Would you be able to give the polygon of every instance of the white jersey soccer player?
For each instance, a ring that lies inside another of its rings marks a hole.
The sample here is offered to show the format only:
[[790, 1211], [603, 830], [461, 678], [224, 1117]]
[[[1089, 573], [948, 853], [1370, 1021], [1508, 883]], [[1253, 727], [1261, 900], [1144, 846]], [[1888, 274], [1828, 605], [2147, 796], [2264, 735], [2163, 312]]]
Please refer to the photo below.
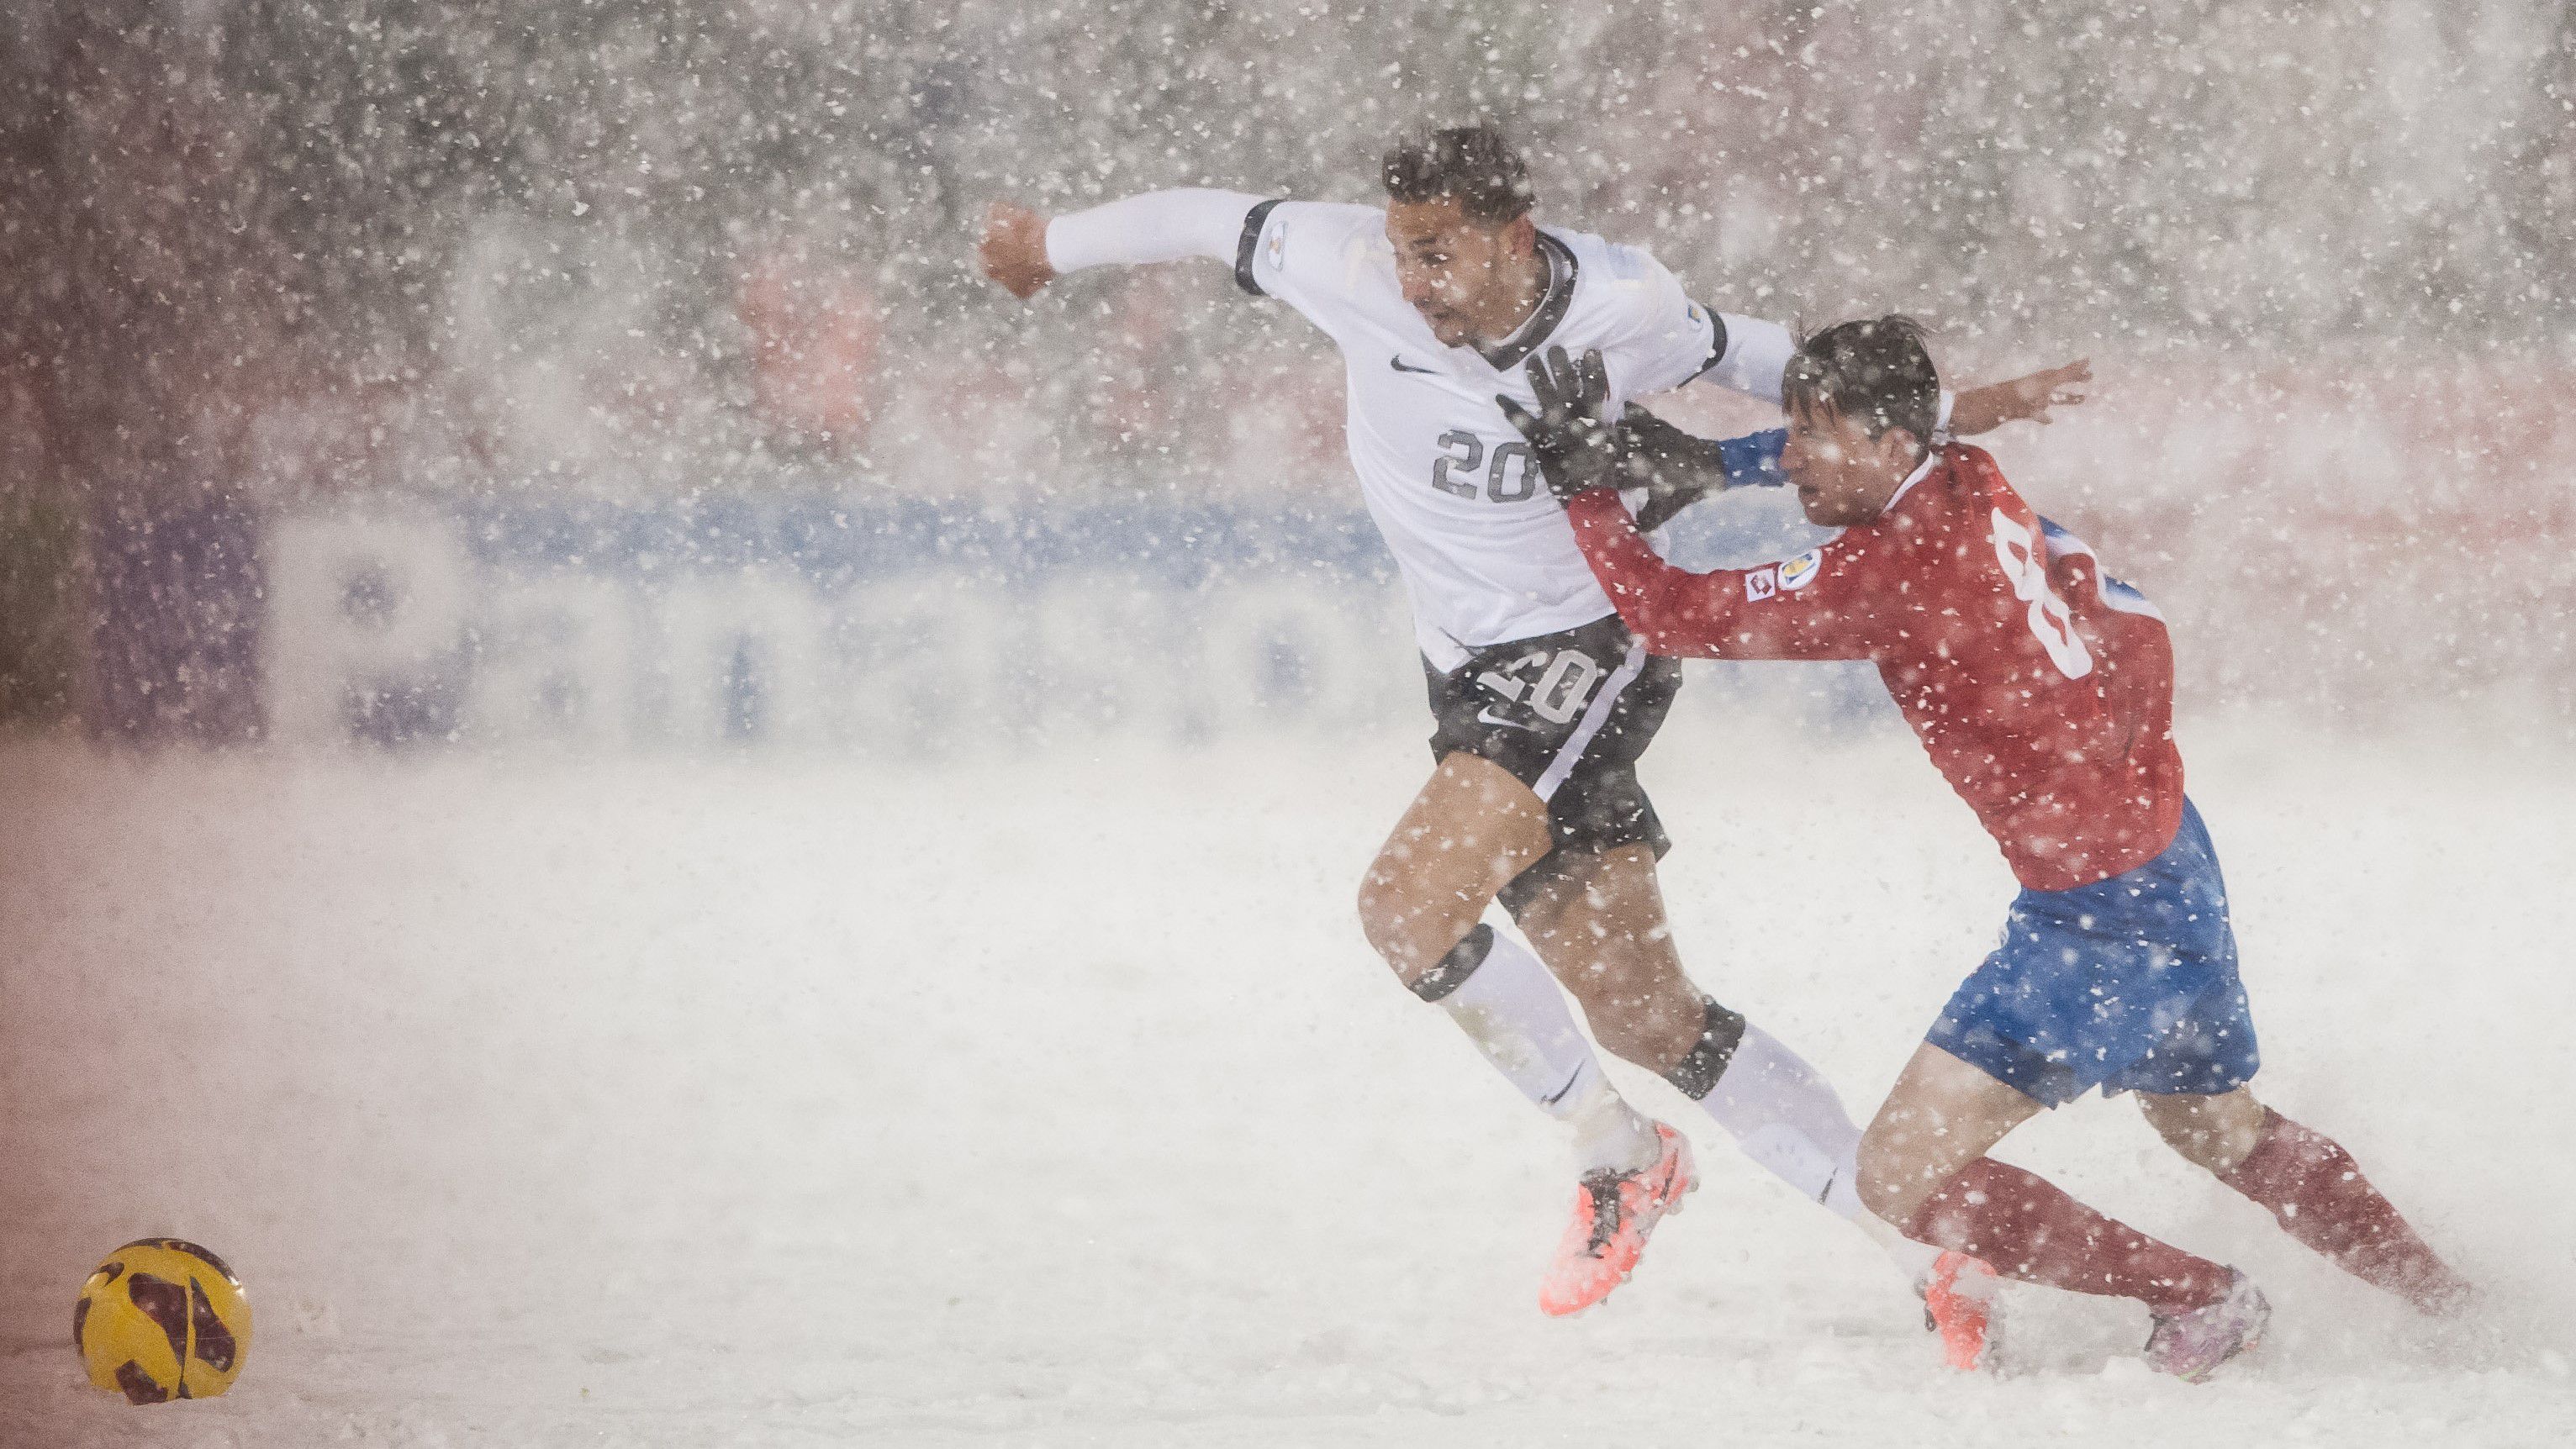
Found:
[[1493, 402], [1499, 392], [1536, 404], [1520, 365], [1543, 342], [1602, 351], [1617, 404], [1671, 390], [1701, 376], [1775, 403], [1794, 341], [1779, 324], [1712, 313], [1689, 300], [1678, 280], [1649, 254], [1589, 234], [1541, 227], [1536, 238], [1548, 277], [1538, 306], [1514, 334], [1490, 346], [1441, 347], [1399, 288], [1383, 207], [1277, 200], [1212, 189], [1158, 192], [1057, 219], [1047, 228], [1049, 262], [1060, 272], [1120, 261], [1180, 244], [1233, 263], [1239, 287], [1289, 304], [1336, 341], [1346, 365], [1346, 446], [1367, 507], [1399, 564], [1422, 654], [1439, 670], [1455, 669], [1479, 648], [1573, 629], [1613, 613], [1535, 469], [1529, 448]]
[[[1556, 986], [1574, 993], [1603, 1044], [1681, 1087], [1754, 1158], [1807, 1196], [1871, 1232], [1918, 1284], [1936, 1271], [1933, 1253], [1881, 1229], [1853, 1193], [1857, 1129], [1833, 1090], [1792, 1051], [1690, 985], [1670, 944], [1653, 863], [1667, 844], [1633, 769], [1678, 685], [1678, 670], [1629, 638], [1497, 395], [1537, 404], [1520, 364], [1542, 346], [1601, 352], [1616, 405], [1705, 379], [1775, 403], [1794, 341], [1780, 325], [1703, 308], [1646, 252], [1530, 221], [1525, 167], [1497, 133], [1477, 127], [1437, 133], [1388, 155], [1389, 207], [1301, 202], [1205, 188], [1147, 193], [1051, 220], [997, 204], [981, 247], [987, 273], [1023, 298], [1067, 271], [1202, 257], [1230, 265], [1242, 290], [1289, 304], [1335, 340], [1345, 362], [1347, 448], [1366, 503], [1402, 571], [1435, 717], [1435, 773], [1405, 813], [1361, 889], [1367, 935], [1416, 994], [1445, 1006], [1487, 1058], [1533, 1102], [1573, 1126], [1582, 1187], [1540, 1301], [1549, 1312], [1578, 1312], [1624, 1281], [1655, 1222], [1696, 1183], [1685, 1139], [1634, 1111], [1610, 1085]], [[2051, 389], [2015, 382], [1959, 400], [1986, 425], [2044, 411]], [[1478, 920], [1499, 899], [1530, 938], [1537, 955]]]

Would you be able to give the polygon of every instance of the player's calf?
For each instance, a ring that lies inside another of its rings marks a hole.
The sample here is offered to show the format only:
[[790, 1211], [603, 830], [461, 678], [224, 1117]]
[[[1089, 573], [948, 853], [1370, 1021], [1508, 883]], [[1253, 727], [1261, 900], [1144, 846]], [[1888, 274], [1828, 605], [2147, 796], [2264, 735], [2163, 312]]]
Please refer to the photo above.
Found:
[[1650, 1165], [1661, 1152], [1653, 1123], [1633, 1110], [1615, 1091], [1546, 968], [1520, 943], [1479, 923], [1459, 945], [1412, 986], [1417, 996], [1440, 1007], [1496, 1069], [1536, 1106], [1572, 1127], [1578, 1170], [1624, 1172]]
[[1705, 997], [1692, 987], [1675, 962], [1659, 961], [1635, 943], [1600, 939], [1586, 932], [1580, 941], [1533, 941], [1544, 956], [1554, 961], [1573, 960], [1572, 968], [1559, 967], [1559, 979], [1576, 998], [1596, 1038], [1608, 1052], [1662, 1076], [1669, 1076], [1698, 1043], [1705, 1027]]
[[2265, 1112], [2247, 1087], [2216, 1094], [2164, 1094], [2142, 1091], [2135, 1094], [2144, 1117], [2170, 1148], [2189, 1161], [2216, 1175], [2223, 1175], [2252, 1152], [2262, 1134]]
[[1558, 980], [1575, 996], [1596, 1039], [1613, 1054], [1668, 1078], [1701, 1041], [1707, 1027], [1707, 998], [1685, 975], [1666, 916], [1651, 848], [1638, 843], [1596, 851], [1561, 850], [1551, 855], [1505, 893], [1516, 919]]
[[2339, 1143], [2269, 1110], [2242, 1089], [2219, 1097], [2141, 1098], [2149, 1120], [2178, 1152], [2211, 1171], [2221, 1183], [2265, 1208], [2287, 1234], [2351, 1274], [2403, 1299], [2422, 1313], [2448, 1317], [2467, 1308], [2475, 1289], [2432, 1250]]
[[2195, 1377], [2251, 1343], [2256, 1327], [2236, 1334], [2238, 1314], [2201, 1312], [2227, 1299], [2239, 1279], [2231, 1270], [2156, 1240], [2085, 1205], [2036, 1175], [1982, 1154], [2041, 1108], [2041, 1103], [1928, 1042], [1918, 1051], [1863, 1137], [1858, 1154], [1861, 1197], [1868, 1206], [1914, 1241], [1982, 1259], [2005, 1277], [2081, 1293], [2139, 1300], [2188, 1345], [2164, 1356]]

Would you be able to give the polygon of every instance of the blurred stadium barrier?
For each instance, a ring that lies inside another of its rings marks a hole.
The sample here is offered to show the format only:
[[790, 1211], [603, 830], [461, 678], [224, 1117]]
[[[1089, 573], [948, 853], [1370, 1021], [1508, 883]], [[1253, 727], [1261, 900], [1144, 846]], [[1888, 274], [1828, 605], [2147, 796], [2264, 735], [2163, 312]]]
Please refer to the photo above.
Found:
[[[920, 756], [998, 745], [1116, 737], [1166, 745], [1252, 734], [1325, 735], [1416, 717], [1419, 686], [1393, 572], [1364, 514], [1325, 506], [1115, 501], [1072, 487], [1020, 512], [970, 500], [890, 500], [879, 482], [865, 495], [744, 491], [632, 504], [536, 492], [502, 505], [368, 494], [323, 507], [268, 509], [215, 493], [90, 518], [89, 717], [109, 737], [404, 749], [534, 747], [605, 751], [734, 748]], [[2567, 739], [2576, 701], [2576, 428], [2563, 411], [2564, 369], [2500, 359], [2424, 373], [2193, 365], [2103, 368], [2096, 402], [2047, 429], [2007, 435], [1996, 448], [2022, 488], [2164, 606], [2178, 634], [2185, 713], [2267, 708], [2343, 730], [2376, 730], [2430, 706], [2497, 709], [2526, 734]], [[1684, 695], [1684, 709], [1762, 707], [1828, 726], [1869, 710], [1869, 681], [1850, 672], [1774, 667]], [[1812, 540], [1781, 494], [1708, 505], [1685, 518], [1675, 553], [1702, 566], [1777, 554]], [[21, 641], [23, 694], [77, 671]], [[10, 537], [15, 579], [60, 542], [29, 524]]]
[[748, 747], [920, 756], [1044, 738], [1120, 735], [1164, 743], [1258, 731], [1325, 732], [1379, 716], [1410, 674], [1392, 583], [1359, 519], [1306, 527], [1209, 510], [1097, 509], [1015, 518], [808, 496], [635, 508], [543, 504], [450, 516], [389, 510], [281, 516], [267, 530], [267, 620], [258, 669], [269, 734], [284, 744], [549, 745], [594, 749]]

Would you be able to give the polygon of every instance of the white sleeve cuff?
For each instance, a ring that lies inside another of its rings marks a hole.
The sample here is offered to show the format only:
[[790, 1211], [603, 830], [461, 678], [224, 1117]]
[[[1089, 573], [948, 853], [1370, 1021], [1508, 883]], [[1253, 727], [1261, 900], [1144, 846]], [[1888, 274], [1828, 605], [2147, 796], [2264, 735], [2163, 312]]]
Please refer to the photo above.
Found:
[[1705, 380], [1777, 404], [1782, 402], [1784, 369], [1796, 351], [1796, 341], [1786, 327], [1774, 322], [1729, 314], [1719, 314], [1726, 331], [1726, 350], [1718, 362], [1700, 375]]
[[1264, 198], [1215, 189], [1184, 189], [1145, 193], [1053, 219], [1046, 230], [1047, 263], [1059, 274], [1102, 265], [1136, 265], [1200, 256], [1233, 264], [1248, 211]]

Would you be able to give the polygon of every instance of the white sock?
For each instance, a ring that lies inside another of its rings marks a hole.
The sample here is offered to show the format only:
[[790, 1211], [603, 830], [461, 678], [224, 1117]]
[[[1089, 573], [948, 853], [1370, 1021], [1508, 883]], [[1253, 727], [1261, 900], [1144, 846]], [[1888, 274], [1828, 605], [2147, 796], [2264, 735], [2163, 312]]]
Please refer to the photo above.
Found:
[[1489, 951], [1463, 982], [1438, 1002], [1491, 1064], [1534, 1104], [1573, 1127], [1577, 1171], [1634, 1171], [1653, 1165], [1662, 1151], [1651, 1121], [1632, 1109], [1609, 1082], [1588, 1039], [1577, 1026], [1562, 992], [1542, 962], [1518, 940], [1493, 932]]
[[1910, 1241], [1868, 1211], [1856, 1194], [1856, 1156], [1861, 1134], [1831, 1086], [1802, 1059], [1762, 1029], [1748, 1024], [1724, 1072], [1700, 1104], [1749, 1156], [1806, 1196], [1865, 1230], [1912, 1281], [1927, 1274], [1939, 1250]]

